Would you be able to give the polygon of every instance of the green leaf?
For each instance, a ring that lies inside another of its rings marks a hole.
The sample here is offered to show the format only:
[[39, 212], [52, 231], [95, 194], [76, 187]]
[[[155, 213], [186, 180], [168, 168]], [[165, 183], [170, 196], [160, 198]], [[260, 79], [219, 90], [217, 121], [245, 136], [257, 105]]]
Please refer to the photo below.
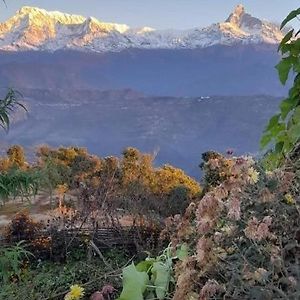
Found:
[[188, 245], [185, 243], [181, 245], [179, 249], [177, 249], [176, 254], [177, 258], [182, 261], [183, 260], [189, 256], [189, 252]]
[[169, 284], [170, 284], [172, 268], [166, 263], [159, 262], [155, 262], [153, 265], [152, 272], [154, 275], [154, 282], [156, 295], [159, 300], [161, 300], [165, 299], [165, 297], [169, 289]]
[[294, 99], [288, 98], [284, 100], [283, 100], [280, 105], [281, 115], [283, 120], [285, 120], [290, 111], [295, 107], [295, 103]]
[[268, 131], [275, 137], [278, 136], [281, 132], [285, 130], [286, 126], [286, 124], [284, 123], [277, 123], [279, 124], [275, 126]]
[[155, 293], [153, 291], [149, 291], [151, 292], [147, 293], [145, 300], [152, 300], [156, 299]]
[[282, 141], [278, 141], [280, 142], [276, 143], [275, 148], [275, 152], [278, 153], [282, 152], [284, 146], [284, 142]]
[[293, 69], [294, 72], [299, 73], [300, 71], [300, 62], [298, 58], [298, 61], [294, 64]]
[[266, 169], [267, 170], [273, 170], [279, 166], [283, 158], [284, 158], [282, 153], [280, 153], [270, 152], [265, 158], [263, 162]]
[[281, 42], [278, 49], [279, 51], [283, 46], [284, 45], [293, 37], [294, 29], [293, 29], [289, 31], [285, 36]]
[[137, 271], [142, 272], [147, 272], [148, 274], [148, 272], [151, 268], [152, 267], [154, 262], [155, 262], [155, 259], [151, 258], [152, 259], [147, 259], [143, 261], [142, 260], [139, 264], [138, 263], [136, 267]]
[[290, 70], [291, 70], [293, 63], [294, 58], [290, 56], [286, 58], [284, 58], [276, 65], [276, 69], [278, 70], [279, 77], [282, 84], [285, 85], [286, 82], [288, 78]]
[[269, 133], [265, 134], [264, 134], [260, 140], [260, 147], [261, 149], [265, 149], [271, 142], [273, 138], [273, 135]]
[[123, 269], [123, 289], [121, 294], [119, 298], [119, 300], [143, 300], [143, 293], [145, 292], [147, 284], [148, 284], [149, 278], [146, 272], [139, 272], [136, 268], [134, 264], [131, 264], [131, 265]]
[[281, 51], [282, 54], [286, 54], [287, 52], [291, 52], [291, 47], [292, 49], [291, 43], [287, 43], [289, 44], [284, 44], [278, 48], [278, 51]]
[[278, 115], [274, 115], [269, 121], [268, 125], [266, 129], [268, 131], [272, 129], [273, 128], [278, 125], [280, 117], [280, 114], [276, 114]]
[[300, 8], [297, 9], [292, 11], [284, 20], [281, 25], [280, 29], [283, 29], [284, 26], [292, 20], [296, 18], [299, 14], [300, 16]]
[[297, 123], [295, 124], [289, 128], [288, 133], [289, 136], [293, 143], [295, 143], [299, 141], [300, 135], [300, 123]]
[[300, 106], [297, 106], [295, 110], [294, 111], [292, 118], [294, 123], [299, 123], [300, 125]]

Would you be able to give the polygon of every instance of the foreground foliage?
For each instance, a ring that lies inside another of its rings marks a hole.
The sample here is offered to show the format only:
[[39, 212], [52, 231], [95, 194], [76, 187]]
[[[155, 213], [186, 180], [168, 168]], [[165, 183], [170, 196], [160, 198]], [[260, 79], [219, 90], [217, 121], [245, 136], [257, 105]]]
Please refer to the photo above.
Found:
[[15, 300], [29, 300], [64, 299], [69, 292], [71, 286], [77, 285], [83, 288], [87, 300], [96, 291], [100, 291], [108, 284], [116, 289], [120, 288], [121, 282], [120, 275], [121, 271], [120, 268], [126, 264], [129, 258], [125, 255], [115, 250], [104, 252], [106, 258], [115, 271], [110, 270], [100, 259], [96, 258], [88, 260], [86, 254], [79, 249], [73, 250], [78, 253], [71, 259], [64, 263], [56, 263], [44, 261], [31, 262], [31, 266], [29, 265], [24, 266], [21, 270], [20, 278], [5, 284], [1, 283], [0, 295], [0, 299]]
[[[289, 78], [289, 74], [293, 72], [294, 78], [293, 85], [289, 92], [288, 97], [281, 102], [279, 113], [272, 117], [265, 131], [261, 141], [261, 145], [264, 149], [270, 143], [272, 147], [266, 158], [266, 164], [269, 169], [273, 169], [283, 164], [295, 147], [300, 138], [300, 40], [299, 38], [300, 30], [291, 29], [286, 35], [279, 46], [279, 50], [283, 57], [280, 63], [276, 67], [278, 71], [279, 77], [282, 84], [286, 84]], [[300, 14], [300, 7], [299, 9], [292, 11], [282, 23], [281, 28], [282, 30], [291, 21], [296, 19]]]
[[24, 265], [24, 260], [29, 258], [32, 254], [24, 248], [22, 241], [13, 246], [9, 247], [4, 247], [0, 248], [0, 283], [9, 283], [9, 280], [13, 278], [20, 279], [21, 274], [22, 270], [22, 266]]
[[234, 299], [298, 299], [300, 294], [299, 279], [300, 254], [299, 250], [300, 206], [299, 198], [300, 190], [300, 169], [283, 168], [267, 174], [249, 157], [219, 157], [209, 159], [205, 164], [205, 168], [212, 170], [214, 174], [220, 172], [223, 180], [218, 184], [210, 188], [200, 201], [190, 205], [183, 217], [177, 216], [167, 219], [164, 235], [171, 236], [173, 246], [185, 243], [189, 246], [192, 255], [177, 263], [175, 274], [177, 285], [173, 299], [221, 299], [225, 298]]
[[138, 300], [149, 299], [157, 299], [161, 300], [166, 299], [170, 299], [173, 291], [175, 282], [174, 273], [175, 260], [184, 259], [187, 255], [187, 251], [185, 245], [179, 247], [178, 251], [173, 255], [171, 247], [166, 248], [161, 255], [155, 258], [149, 257], [136, 265], [132, 264], [123, 269], [123, 290], [118, 300], [129, 300], [134, 299]]

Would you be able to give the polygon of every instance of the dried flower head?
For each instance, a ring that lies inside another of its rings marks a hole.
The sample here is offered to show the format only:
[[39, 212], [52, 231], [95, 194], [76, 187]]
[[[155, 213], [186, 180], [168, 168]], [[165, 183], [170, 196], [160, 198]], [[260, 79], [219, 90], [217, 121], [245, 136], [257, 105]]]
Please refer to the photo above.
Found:
[[202, 288], [200, 292], [200, 295], [199, 300], [207, 300], [216, 295], [217, 293], [221, 288], [221, 286], [216, 282], [218, 281], [212, 280], [208, 280], [204, 286]]
[[204, 266], [205, 265], [210, 261], [212, 253], [211, 252], [212, 247], [212, 243], [211, 239], [210, 239], [203, 237], [198, 240], [196, 251], [197, 255], [197, 260], [200, 266]]
[[203, 233], [203, 234], [207, 232], [212, 228], [215, 223], [215, 221], [221, 209], [221, 203], [219, 199], [212, 193], [208, 193], [200, 202], [198, 206], [197, 213], [196, 213], [198, 224], [198, 230], [200, 234]]
[[273, 201], [274, 200], [274, 196], [270, 191], [268, 188], [264, 188], [260, 193], [261, 201], [263, 203], [268, 203]]
[[240, 201], [238, 197], [232, 197], [229, 202], [228, 212], [228, 216], [229, 218], [237, 221], [240, 220], [241, 216], [241, 212]]
[[257, 218], [253, 217], [250, 221], [249, 219], [246, 229], [244, 230], [246, 237], [253, 240], [260, 241], [267, 238], [271, 236], [271, 234], [269, 230], [269, 226], [270, 226], [272, 222], [272, 218], [269, 216], [264, 217], [263, 222], [259, 222]]

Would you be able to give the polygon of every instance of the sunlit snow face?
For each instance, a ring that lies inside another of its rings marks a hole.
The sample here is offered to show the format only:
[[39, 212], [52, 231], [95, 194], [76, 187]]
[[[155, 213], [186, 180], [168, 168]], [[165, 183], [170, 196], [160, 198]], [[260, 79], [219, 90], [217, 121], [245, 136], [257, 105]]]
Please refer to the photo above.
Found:
[[56, 11], [52, 12], [37, 8], [31, 7], [24, 7], [19, 10], [17, 14], [4, 23], [0, 24], [0, 49], [9, 50], [47, 50], [70, 49], [101, 52], [114, 51], [120, 51], [127, 48], [164, 49], [189, 48], [206, 47], [219, 44], [254, 43], [263, 42], [273, 44], [279, 43], [283, 36], [278, 25], [268, 22], [262, 21], [246, 13], [244, 7], [239, 5], [230, 15], [226, 21], [204, 28], [196, 28], [188, 30], [158, 30], [148, 27], [144, 27], [135, 29], [123, 24], [105, 23], [91, 17], [87, 18], [80, 16], [61, 13]]

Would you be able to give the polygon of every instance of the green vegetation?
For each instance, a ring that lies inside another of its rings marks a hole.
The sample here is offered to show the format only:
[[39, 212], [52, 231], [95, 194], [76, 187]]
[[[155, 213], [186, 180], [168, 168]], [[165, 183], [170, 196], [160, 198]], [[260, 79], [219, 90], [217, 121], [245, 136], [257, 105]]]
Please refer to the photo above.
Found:
[[[286, 84], [289, 78], [291, 71], [294, 73], [294, 79], [292, 88], [290, 89], [288, 97], [282, 101], [280, 108], [280, 112], [271, 118], [263, 136], [261, 140], [261, 146], [265, 148], [269, 144], [273, 145], [271, 151], [267, 154], [266, 161], [267, 166], [269, 169], [273, 169], [283, 164], [296, 146], [300, 138], [300, 41], [299, 36], [300, 32], [292, 28], [286, 35], [279, 46], [279, 50], [282, 54], [283, 57], [281, 61], [276, 67], [278, 71], [279, 77], [282, 84]], [[300, 8], [291, 12], [286, 19], [282, 22], [281, 29], [282, 29], [291, 21], [297, 18], [300, 13]]]
[[0, 299], [15, 300], [22, 300], [26, 299], [30, 300], [61, 299], [68, 293], [69, 287], [75, 284], [79, 284], [85, 289], [85, 294], [89, 296], [94, 292], [103, 288], [108, 282], [117, 289], [121, 286], [120, 275], [120, 266], [126, 264], [125, 256], [119, 256], [117, 252], [112, 251], [104, 253], [111, 264], [115, 269], [114, 273], [106, 267], [100, 259], [94, 259], [89, 262], [83, 252], [78, 260], [74, 259], [68, 261], [63, 264], [61, 263], [42, 261], [31, 265], [30, 268], [27, 266], [23, 267], [20, 276], [20, 280], [14, 280], [8, 284], [1, 285], [0, 294]]
[[4, 247], [0, 248], [0, 282], [8, 283], [10, 279], [11, 278], [15, 277], [19, 280], [21, 275], [22, 270], [21, 268], [24, 262], [24, 259], [28, 259], [30, 255], [33, 255], [23, 247], [22, 242], [18, 242], [15, 246], [9, 247]]
[[18, 106], [26, 110], [25, 106], [21, 103], [18, 99], [20, 95], [18, 92], [10, 88], [6, 96], [2, 99], [0, 99], [0, 126], [6, 130], [10, 129], [9, 128], [10, 122], [10, 113]]
[[14, 169], [8, 172], [2, 173], [0, 177], [0, 199], [3, 204], [11, 197], [15, 198], [19, 196], [23, 199], [24, 197], [28, 200], [33, 196], [37, 194], [39, 177], [35, 172], [29, 171], [25, 171]]
[[[11, 196], [15, 197], [19, 195], [26, 197], [32, 193], [36, 190], [36, 183], [32, 174], [26, 174], [18, 170], [15, 172], [11, 171], [14, 166], [20, 169], [24, 168], [25, 161], [24, 160], [24, 154], [22, 148], [19, 146], [13, 146], [7, 151], [8, 157], [6, 160], [1, 159], [0, 164], [1, 173], [0, 176], [0, 200], [5, 201]], [[3, 129], [8, 130], [10, 123], [10, 113], [18, 106], [25, 110], [26, 110], [25, 106], [19, 102], [18, 97], [20, 94], [14, 90], [10, 89], [4, 99], [0, 99], [0, 125]], [[6, 172], [9, 168], [10, 172], [6, 173]]]

